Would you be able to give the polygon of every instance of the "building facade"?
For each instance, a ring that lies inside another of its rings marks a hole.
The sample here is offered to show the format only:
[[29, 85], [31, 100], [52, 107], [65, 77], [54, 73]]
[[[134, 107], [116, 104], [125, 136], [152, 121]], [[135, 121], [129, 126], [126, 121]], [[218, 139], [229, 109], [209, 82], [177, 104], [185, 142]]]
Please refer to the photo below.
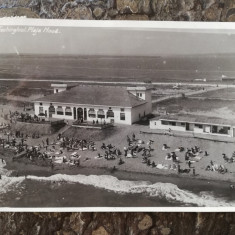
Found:
[[235, 122], [232, 120], [227, 120], [219, 118], [213, 117], [198, 116], [188, 115], [164, 115], [166, 116], [162, 116], [155, 118], [151, 119], [150, 124], [150, 129], [166, 130], [175, 131], [189, 132], [199, 134], [204, 134], [215, 135], [220, 136], [235, 137]]
[[148, 114], [152, 112], [151, 88], [141, 87], [128, 87], [128, 88], [109, 86], [77, 86], [67, 90], [67, 86], [62, 86], [60, 83], [58, 87], [53, 83], [54, 94], [42, 98], [34, 101], [35, 115], [43, 117], [46, 119], [62, 119], [74, 121], [78, 120], [82, 121], [93, 122], [93, 121], [101, 123], [113, 123], [126, 124], [130, 125]]

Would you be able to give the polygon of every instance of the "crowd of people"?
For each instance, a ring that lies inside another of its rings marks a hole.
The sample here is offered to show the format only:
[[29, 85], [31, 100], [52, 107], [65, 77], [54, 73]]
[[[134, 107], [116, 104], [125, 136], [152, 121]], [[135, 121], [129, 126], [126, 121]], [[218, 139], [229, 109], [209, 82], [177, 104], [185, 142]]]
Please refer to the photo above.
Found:
[[[131, 137], [126, 136], [126, 144], [123, 148], [123, 150], [110, 143], [103, 143], [98, 151], [97, 150], [95, 142], [84, 139], [80, 139], [72, 137], [64, 136], [60, 133], [54, 140], [50, 140], [48, 137], [39, 139], [37, 146], [30, 146], [26, 143], [28, 138], [38, 138], [34, 136], [29, 136], [19, 131], [12, 132], [12, 131], [2, 130], [3, 135], [0, 139], [0, 145], [4, 148], [9, 148], [14, 150], [17, 156], [24, 157], [35, 163], [39, 159], [50, 164], [53, 168], [55, 163], [67, 163], [78, 166], [80, 165], [80, 156], [77, 152], [72, 157], [70, 152], [79, 151], [84, 151], [88, 150], [93, 152], [97, 151], [95, 157], [96, 159], [115, 160], [119, 160], [114, 164], [121, 165], [125, 163], [127, 158], [142, 158], [142, 163], [149, 167], [163, 169], [172, 169], [178, 171], [178, 173], [189, 173], [192, 168], [194, 176], [196, 175], [195, 170], [196, 162], [200, 161], [201, 158], [209, 156], [208, 151], [203, 151], [197, 146], [187, 148], [180, 146], [172, 151], [170, 147], [166, 144], [163, 144], [161, 150], [166, 151], [165, 160], [173, 162], [170, 164], [165, 164], [161, 161], [158, 161], [157, 155], [153, 153], [157, 146], [155, 145], [153, 140], [144, 141], [136, 137], [134, 132]], [[228, 172], [227, 168], [222, 164], [218, 164], [212, 161], [205, 168], [206, 171], [215, 171], [219, 173], [224, 173]], [[233, 155], [234, 156], [230, 157], [223, 153], [223, 158], [226, 163], [231, 163], [235, 162], [235, 151]], [[184, 158], [178, 156], [178, 152], [184, 154]], [[13, 115], [23, 115], [15, 113]], [[61, 162], [57, 160], [61, 158]]]

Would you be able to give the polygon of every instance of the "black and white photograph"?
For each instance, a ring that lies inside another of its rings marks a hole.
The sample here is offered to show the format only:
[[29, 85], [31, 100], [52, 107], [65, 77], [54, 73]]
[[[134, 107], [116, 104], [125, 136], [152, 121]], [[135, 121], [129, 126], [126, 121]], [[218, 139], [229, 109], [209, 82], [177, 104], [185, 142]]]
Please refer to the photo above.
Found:
[[142, 207], [155, 208], [215, 207], [230, 208], [235, 206], [235, 29], [232, 23], [162, 22], [133, 22], [88, 21], [27, 19], [23, 17], [0, 19], [0, 207], [21, 208], [122, 207], [127, 208]]

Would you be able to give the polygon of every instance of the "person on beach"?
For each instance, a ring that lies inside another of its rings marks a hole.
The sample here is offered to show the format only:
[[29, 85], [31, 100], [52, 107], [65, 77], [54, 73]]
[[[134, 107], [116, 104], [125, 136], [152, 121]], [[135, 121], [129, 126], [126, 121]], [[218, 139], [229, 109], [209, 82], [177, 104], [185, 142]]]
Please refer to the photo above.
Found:
[[133, 132], [132, 136], [132, 140], [135, 141], [135, 134]]
[[190, 160], [189, 159], [188, 164], [189, 168], [191, 168], [191, 164], [192, 164]]
[[122, 158], [120, 158], [119, 162], [119, 166], [120, 165], [124, 164], [124, 160], [123, 162]]
[[49, 145], [49, 138], [47, 138], [46, 141], [47, 145]]
[[181, 171], [180, 166], [179, 164], [178, 166], [178, 173], [179, 175]]
[[127, 155], [128, 151], [126, 147], [124, 147], [124, 156], [127, 157]]
[[113, 166], [113, 167], [110, 172], [113, 173], [117, 170], [116, 166]]
[[185, 161], [188, 161], [189, 159], [189, 155], [187, 151], [185, 154]]

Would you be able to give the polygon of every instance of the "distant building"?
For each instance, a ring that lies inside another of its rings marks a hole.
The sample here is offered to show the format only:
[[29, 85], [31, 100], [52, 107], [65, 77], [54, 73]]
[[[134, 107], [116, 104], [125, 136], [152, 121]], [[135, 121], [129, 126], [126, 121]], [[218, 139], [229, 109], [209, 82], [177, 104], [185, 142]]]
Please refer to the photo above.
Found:
[[206, 82], [208, 80], [206, 78], [202, 78], [200, 79], [194, 79], [194, 81], [202, 82]]
[[235, 137], [235, 121], [233, 120], [228, 120], [220, 118], [214, 117], [201, 116], [191, 115], [183, 115], [177, 114], [179, 115], [166, 115], [157, 117], [150, 120], [150, 129], [167, 130], [187, 132], [190, 132], [204, 134], [216, 135], [220, 136]]
[[42, 116], [48, 119], [55, 119], [78, 120], [92, 122], [94, 121], [110, 123], [131, 124], [139, 120], [146, 115], [152, 113], [152, 104], [151, 87], [126, 87], [128, 88], [112, 86], [86, 85], [82, 85], [70, 88], [65, 84], [51, 84], [54, 89], [54, 94], [40, 98], [34, 101], [35, 115]]
[[235, 82], [235, 77], [225, 77], [225, 76], [221, 78], [222, 82], [233, 83]]

